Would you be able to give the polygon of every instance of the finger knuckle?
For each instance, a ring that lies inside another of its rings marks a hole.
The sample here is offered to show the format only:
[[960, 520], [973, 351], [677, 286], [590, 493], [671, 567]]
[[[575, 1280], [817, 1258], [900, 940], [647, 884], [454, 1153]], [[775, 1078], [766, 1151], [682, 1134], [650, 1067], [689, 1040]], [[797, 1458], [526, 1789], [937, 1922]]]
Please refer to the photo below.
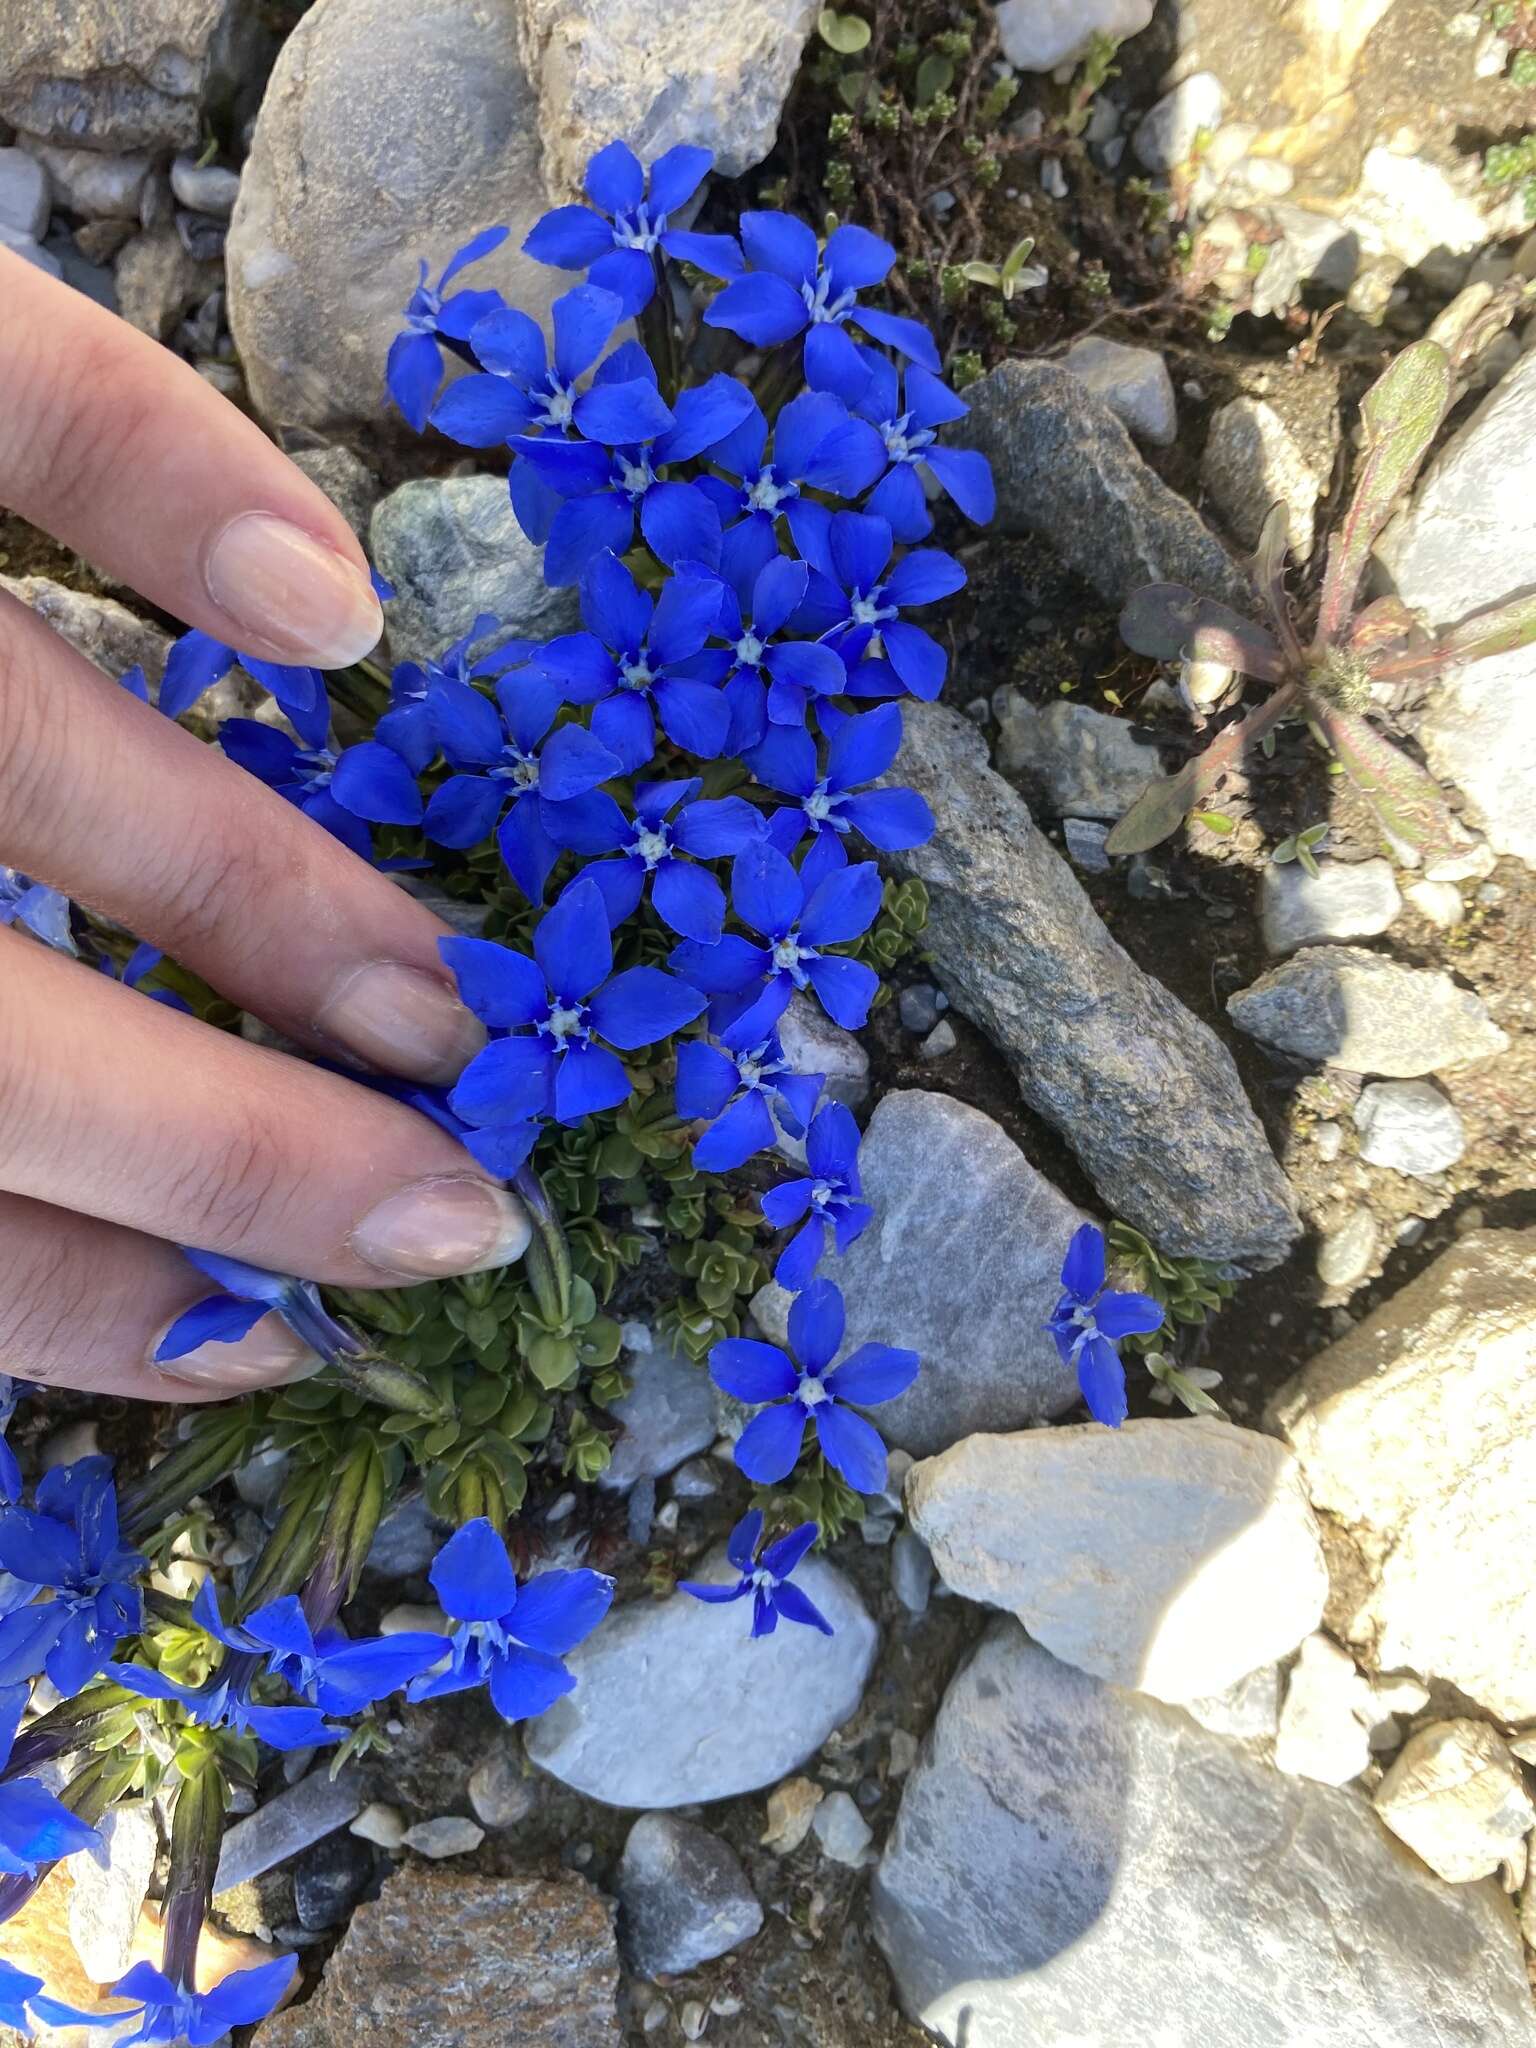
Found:
[[178, 1161], [170, 1172], [169, 1204], [187, 1241], [222, 1246], [239, 1245], [280, 1228], [288, 1203], [288, 1180], [278, 1140], [267, 1122], [256, 1109], [230, 1104], [222, 1128], [211, 1132], [196, 1154]]
[[6, 409], [15, 426], [0, 452], [8, 501], [24, 514], [67, 531], [79, 524], [102, 496], [129, 485], [145, 422], [145, 405], [136, 377], [125, 376], [117, 349], [92, 332], [81, 336], [68, 350], [25, 347], [8, 366], [20, 401]]

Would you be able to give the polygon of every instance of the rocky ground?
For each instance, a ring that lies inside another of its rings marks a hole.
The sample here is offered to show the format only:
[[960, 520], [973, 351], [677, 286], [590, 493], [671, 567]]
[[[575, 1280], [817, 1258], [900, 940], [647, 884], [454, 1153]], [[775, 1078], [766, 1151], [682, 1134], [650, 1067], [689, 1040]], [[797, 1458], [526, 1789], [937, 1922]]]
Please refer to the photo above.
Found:
[[[494, 476], [397, 440], [381, 404], [381, 360], [417, 268], [493, 218], [515, 227], [489, 278], [538, 312], [560, 281], [515, 254], [523, 230], [607, 136], [716, 148], [709, 226], [768, 196], [819, 215], [841, 190], [902, 249], [899, 292], [944, 327], [1000, 488], [996, 527], [948, 536], [968, 562], [944, 702], [911, 710], [898, 778], [928, 795], [939, 832], [899, 867], [928, 887], [929, 926], [866, 1033], [817, 1048], [869, 1129], [862, 1164], [879, 1220], [842, 1265], [851, 1335], [920, 1349], [924, 1377], [888, 1410], [894, 1490], [806, 1576], [839, 1633], [747, 1644], [735, 1613], [666, 1596], [680, 1570], [705, 1571], [742, 1503], [708, 1385], [635, 1315], [624, 1437], [604, 1487], [535, 1499], [528, 1534], [556, 1559], [600, 1543], [623, 1605], [574, 1662], [580, 1689], [518, 1738], [476, 1701], [409, 1709], [388, 1755], [280, 1776], [227, 1843], [218, 1908], [232, 1958], [274, 1938], [306, 1953], [305, 2001], [260, 2030], [262, 2048], [719, 2042], [723, 2048], [979, 2048], [1536, 2042], [1522, 1927], [1536, 1941], [1536, 1887], [1525, 1882], [1535, 1746], [1536, 1004], [1536, 656], [1517, 652], [1375, 709], [1457, 796], [1466, 847], [1427, 865], [1390, 846], [1299, 725], [1153, 854], [1110, 859], [1107, 828], [1198, 740], [1172, 676], [1119, 642], [1115, 615], [1138, 584], [1171, 578], [1248, 607], [1245, 551], [1280, 498], [1303, 596], [1344, 498], [1360, 396], [1392, 350], [1428, 331], [1458, 294], [1536, 275], [1522, 192], [1485, 174], [1485, 152], [1536, 128], [1529, 4], [1322, 0], [906, 0], [881, 8], [866, 56], [834, 57], [806, 0], [418, 0], [253, 9], [234, 0], [0, 0], [0, 237], [176, 349], [265, 423], [346, 511], [395, 585], [393, 654], [435, 652], [480, 609], [546, 634], [568, 623]], [[1433, 460], [1380, 547], [1376, 578], [1437, 624], [1530, 585], [1536, 552], [1536, 317], [1521, 311], [1473, 364]], [[1117, 1434], [1088, 1425], [1044, 1331], [1064, 1240], [1084, 1214], [1116, 1219], [1231, 1301], [1188, 1327], [1179, 1359], [1223, 1413], [1186, 1418], [1133, 1369], [1132, 1421]], [[123, 1822], [106, 1872], [51, 1884], [7, 1931], [5, 1953], [77, 1996], [144, 1941], [156, 1844]], [[169, 623], [1, 517], [0, 578], [113, 674], [136, 661], [157, 679]], [[934, 57], [963, 111], [1011, 77], [983, 182], [958, 114], [906, 149], [836, 129], [847, 67], [879, 64], [909, 97]], [[385, 1525], [365, 1588], [380, 1619], [422, 1604], [434, 1535], [418, 1505]], [[1026, 235], [1043, 274], [1008, 301], [955, 266], [1002, 259]], [[271, 1508], [278, 1475], [261, 1459], [242, 1475], [232, 1527]], [[753, 1306], [770, 1334], [784, 1310], [771, 1288]], [[1123, 40], [1108, 72], [1090, 30]]]

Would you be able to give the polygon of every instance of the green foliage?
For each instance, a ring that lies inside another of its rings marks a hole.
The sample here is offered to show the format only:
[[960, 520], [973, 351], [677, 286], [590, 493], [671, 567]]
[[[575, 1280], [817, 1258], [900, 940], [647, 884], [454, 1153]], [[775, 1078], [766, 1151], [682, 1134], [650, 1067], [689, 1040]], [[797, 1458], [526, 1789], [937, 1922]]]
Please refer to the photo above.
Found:
[[1299, 863], [1314, 880], [1321, 872], [1314, 852], [1326, 838], [1330, 826], [1325, 821], [1310, 826], [1283, 839], [1273, 850], [1270, 857], [1273, 864], [1280, 865]]
[[[1491, 145], [1484, 154], [1483, 173], [1485, 183], [1494, 188], [1514, 188], [1520, 193], [1527, 218], [1536, 218], [1536, 129], [1511, 142], [1502, 142]], [[1523, 66], [1528, 75], [1536, 75], [1536, 63]], [[1519, 54], [1528, 60], [1536, 54], [1528, 51]]]
[[859, 1524], [865, 1512], [864, 1497], [852, 1490], [819, 1453], [805, 1462], [786, 1486], [754, 1489], [753, 1506], [763, 1510], [768, 1529], [794, 1527], [811, 1520], [819, 1524], [818, 1548], [835, 1541], [849, 1526]]
[[[886, 881], [880, 913], [871, 929], [849, 951], [875, 969], [882, 977], [915, 950], [927, 923], [929, 899], [925, 883], [913, 876], [901, 882]], [[877, 1008], [889, 999], [889, 987], [883, 978], [875, 1004]]]
[[860, 16], [828, 7], [821, 10], [817, 22], [817, 32], [828, 48], [839, 55], [854, 55], [866, 48], [871, 40], [870, 24]]
[[1236, 1282], [1226, 1268], [1195, 1256], [1175, 1257], [1160, 1251], [1144, 1236], [1125, 1223], [1111, 1222], [1106, 1234], [1110, 1257], [1112, 1284], [1150, 1295], [1165, 1307], [1165, 1322], [1159, 1331], [1121, 1339], [1122, 1349], [1149, 1357], [1174, 1348], [1182, 1328], [1199, 1326], [1234, 1293]]

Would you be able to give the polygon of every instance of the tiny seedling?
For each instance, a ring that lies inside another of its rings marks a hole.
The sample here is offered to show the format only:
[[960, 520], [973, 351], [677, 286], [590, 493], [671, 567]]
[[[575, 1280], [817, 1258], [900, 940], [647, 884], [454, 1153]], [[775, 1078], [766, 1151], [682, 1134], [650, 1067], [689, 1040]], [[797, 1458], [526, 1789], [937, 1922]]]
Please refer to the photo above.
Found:
[[1027, 263], [1035, 245], [1033, 237], [1027, 236], [1016, 243], [1001, 266], [981, 261], [966, 262], [961, 268], [964, 280], [998, 291], [1005, 303], [1011, 301], [1017, 292], [1040, 288], [1047, 283], [1049, 274], [1045, 267]]
[[1321, 871], [1315, 855], [1317, 849], [1326, 838], [1329, 828], [1325, 821], [1310, 826], [1282, 840], [1274, 849], [1270, 857], [1274, 865], [1297, 863], [1314, 879], [1319, 878]]

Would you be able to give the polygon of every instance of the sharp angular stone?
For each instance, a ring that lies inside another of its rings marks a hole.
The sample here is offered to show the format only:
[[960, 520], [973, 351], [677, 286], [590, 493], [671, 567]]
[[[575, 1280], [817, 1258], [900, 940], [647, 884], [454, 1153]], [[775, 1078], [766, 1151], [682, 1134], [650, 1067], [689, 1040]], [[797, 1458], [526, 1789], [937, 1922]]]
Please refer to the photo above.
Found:
[[14, 578], [0, 574], [0, 587], [21, 601], [89, 661], [115, 681], [134, 665], [144, 669], [153, 694], [162, 674], [171, 639], [160, 627], [147, 623], [113, 599], [80, 593], [43, 576]]
[[[752, 1641], [746, 1612], [740, 1605], [703, 1603], [679, 1591], [660, 1604], [643, 1599], [620, 1608], [567, 1659], [578, 1687], [526, 1728], [525, 1745], [529, 1759], [572, 1788], [611, 1806], [662, 1809], [739, 1795], [777, 1782], [804, 1764], [859, 1704], [874, 1654], [877, 1632], [847, 1578], [821, 1558], [811, 1558], [797, 1571], [796, 1582], [832, 1624], [831, 1638], [807, 1627], [781, 1625], [771, 1637]], [[695, 1578], [725, 1582], [735, 1576], [721, 1549], [694, 1571]]]
[[1163, 770], [1158, 749], [1135, 738], [1128, 721], [1062, 699], [1040, 707], [1017, 689], [999, 690], [993, 708], [998, 721], [997, 766], [1003, 773], [1020, 777], [1029, 799], [1051, 816], [1117, 820]]
[[763, 1924], [763, 1911], [737, 1857], [723, 1841], [698, 1824], [663, 1813], [649, 1813], [636, 1821], [627, 1838], [617, 1878], [620, 1941], [629, 1965], [645, 1978], [685, 1973], [736, 1948], [756, 1934]]
[[298, 1859], [293, 1872], [295, 1907], [300, 1925], [311, 1932], [341, 1926], [374, 1877], [376, 1860], [358, 1830], [361, 1814], [346, 1832], [334, 1832], [315, 1844]]
[[938, 1572], [952, 1591], [1014, 1613], [1053, 1655], [1107, 1680], [1177, 1702], [1215, 1694], [1295, 1649], [1320, 1619], [1329, 1586], [1316, 1525], [1294, 1457], [1276, 1440], [1208, 1416], [1181, 1420], [1137, 1420], [1111, 1431], [1095, 1424], [967, 1438], [910, 1473], [905, 1495], [913, 1530], [930, 1546]]
[[1354, 1107], [1354, 1117], [1360, 1137], [1360, 1153], [1369, 1163], [1417, 1176], [1435, 1175], [1457, 1163], [1466, 1149], [1465, 1127], [1457, 1109], [1434, 1085], [1424, 1080], [1373, 1083], [1362, 1091]]
[[1110, 936], [1065, 862], [1035, 828], [1023, 799], [987, 765], [985, 741], [963, 717], [943, 705], [906, 706], [905, 737], [891, 780], [920, 790], [934, 811], [937, 832], [927, 846], [894, 856], [893, 866], [926, 882], [931, 906], [924, 940], [938, 978], [958, 1010], [976, 1022], [1011, 1062], [1025, 1099], [1072, 1144], [1109, 1209], [1169, 1251], [1262, 1268], [1282, 1261], [1299, 1230], [1291, 1194], [1224, 1047], [1172, 994], [1141, 971]]
[[1277, 1768], [1329, 1785], [1341, 1786], [1359, 1777], [1371, 1762], [1370, 1730], [1380, 1718], [1371, 1688], [1347, 1652], [1322, 1632], [1308, 1637], [1288, 1678], [1275, 1749]]
[[1352, 864], [1330, 861], [1320, 863], [1317, 875], [1310, 874], [1299, 861], [1264, 867], [1261, 880], [1261, 913], [1265, 943], [1271, 952], [1282, 954], [1322, 941], [1372, 937], [1388, 929], [1402, 910], [1402, 902], [1390, 863], [1382, 858]]
[[967, 389], [971, 414], [952, 431], [955, 442], [981, 449], [993, 463], [998, 495], [998, 528], [1005, 533], [1038, 532], [1109, 601], [1119, 603], [1143, 583], [1175, 581], [1243, 608], [1252, 608], [1252, 592], [1223, 547], [1188, 504], [1164, 483], [1135, 450], [1126, 427], [1072, 372], [1059, 364], [1013, 358]]
[[322, 1769], [273, 1798], [226, 1832], [213, 1888], [217, 1894], [263, 1874], [355, 1819], [365, 1804], [360, 1775], [345, 1769], [335, 1781]]
[[1536, 1813], [1517, 1762], [1495, 1729], [1480, 1721], [1460, 1719], [1434, 1723], [1413, 1734], [1373, 1795], [1376, 1809], [1387, 1826], [1448, 1883], [1465, 1884], [1509, 1867], [1517, 1884], [1524, 1879], [1528, 1836], [1536, 1822]]
[[548, 638], [577, 624], [573, 592], [551, 589], [544, 583], [542, 550], [526, 540], [516, 522], [504, 478], [489, 476], [410, 480], [381, 501], [371, 515], [371, 549], [375, 563], [397, 593], [385, 610], [389, 645], [394, 660], [434, 660], [469, 628], [478, 614], [491, 613], [501, 622], [506, 637], [522, 634]]
[[1156, 350], [1123, 344], [1097, 336], [1086, 336], [1073, 343], [1063, 359], [1064, 366], [1101, 399], [1137, 440], [1158, 447], [1171, 446], [1178, 434], [1178, 415], [1173, 385], [1164, 359]]
[[1236, 1027], [1293, 1056], [1360, 1073], [1412, 1078], [1481, 1060], [1503, 1050], [1510, 1043], [1476, 994], [1458, 988], [1446, 973], [1407, 967], [1385, 956], [1349, 945], [1310, 946], [1228, 999], [1227, 1010]]
[[1313, 1502], [1338, 1525], [1329, 1626], [1361, 1650], [1375, 1668], [1446, 1681], [1493, 1715], [1515, 1722], [1536, 1718], [1536, 1584], [1528, 1567], [1536, 1539], [1536, 1231], [1471, 1233], [1305, 1369], [1277, 1398], [1271, 1415], [1297, 1451]]
[[607, 1468], [599, 1477], [599, 1485], [611, 1490], [625, 1490], [638, 1479], [662, 1477], [697, 1452], [707, 1449], [716, 1437], [713, 1394], [707, 1371], [679, 1353], [660, 1348], [644, 1355], [628, 1355], [624, 1368], [633, 1380], [632, 1390], [608, 1411], [624, 1427]]
[[866, 1861], [873, 1837], [871, 1829], [852, 1798], [846, 1791], [835, 1790], [819, 1804], [812, 1821], [812, 1828], [824, 1856], [833, 1861], [857, 1868]]
[[[1399, 1851], [1356, 1795], [1281, 1774], [1251, 1747], [1205, 1732], [1178, 1709], [1098, 1682], [1057, 1662], [1008, 1622], [998, 1625], [950, 1688], [924, 1756], [910, 1776], [873, 1885], [874, 1928], [908, 2011], [953, 2048], [1194, 2048], [1218, 2042], [1251, 2048], [1420, 2047], [1431, 2041], [1489, 2048], [1531, 2048], [1536, 2032], [1518, 1934], [1509, 1904], [1490, 1883], [1451, 1891]], [[1148, 1965], [1153, 1938], [1180, 1960], [1176, 1969]]]
[[1219, 408], [1212, 417], [1201, 461], [1201, 483], [1234, 537], [1246, 547], [1256, 549], [1270, 505], [1284, 502], [1289, 514], [1287, 538], [1291, 554], [1303, 561], [1311, 555], [1319, 481], [1290, 431], [1274, 408], [1261, 399], [1242, 395]]

